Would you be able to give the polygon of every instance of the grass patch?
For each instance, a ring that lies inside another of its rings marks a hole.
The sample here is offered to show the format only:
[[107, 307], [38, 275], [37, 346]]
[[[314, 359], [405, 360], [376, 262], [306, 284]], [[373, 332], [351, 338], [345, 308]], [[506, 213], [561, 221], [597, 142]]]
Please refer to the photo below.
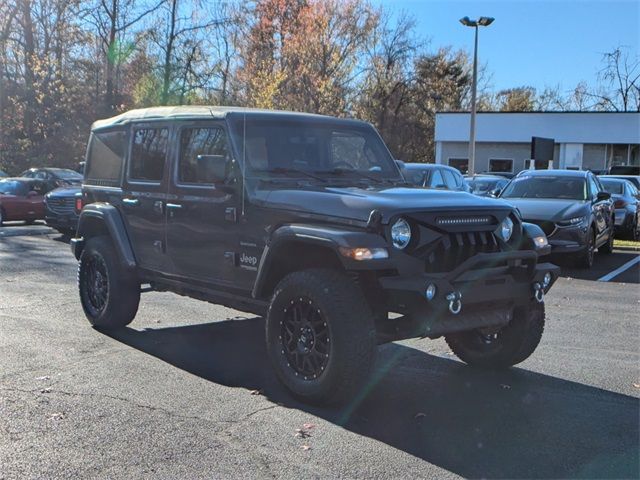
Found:
[[614, 248], [619, 247], [632, 248], [640, 250], [640, 241], [625, 240], [619, 239], [614, 239]]

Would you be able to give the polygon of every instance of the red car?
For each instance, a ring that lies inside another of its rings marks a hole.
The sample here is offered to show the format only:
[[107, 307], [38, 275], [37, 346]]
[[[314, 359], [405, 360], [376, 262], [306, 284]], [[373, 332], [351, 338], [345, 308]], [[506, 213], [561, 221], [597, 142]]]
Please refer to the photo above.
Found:
[[44, 198], [45, 188], [44, 183], [40, 180], [25, 178], [0, 178], [0, 226], [6, 221], [22, 220], [32, 224], [35, 220], [44, 219]]

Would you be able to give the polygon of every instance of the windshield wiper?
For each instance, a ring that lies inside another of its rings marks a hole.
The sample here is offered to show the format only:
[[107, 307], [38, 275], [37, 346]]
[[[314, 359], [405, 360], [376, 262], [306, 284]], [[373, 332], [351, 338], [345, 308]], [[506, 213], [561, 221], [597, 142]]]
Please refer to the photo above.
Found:
[[328, 181], [324, 178], [304, 170], [292, 168], [282, 167], [278, 167], [273, 169], [261, 170], [266, 173], [285, 174], [301, 174], [314, 179], [319, 180], [325, 183]]

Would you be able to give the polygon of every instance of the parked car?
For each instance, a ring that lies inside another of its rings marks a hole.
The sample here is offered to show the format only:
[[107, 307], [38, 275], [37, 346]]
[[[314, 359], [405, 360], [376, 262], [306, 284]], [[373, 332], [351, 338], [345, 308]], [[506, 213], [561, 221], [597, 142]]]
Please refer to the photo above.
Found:
[[469, 191], [469, 188], [460, 172], [456, 169], [448, 166], [436, 164], [412, 163], [405, 163], [402, 171], [407, 182], [413, 185], [421, 187], [458, 191]]
[[640, 175], [600, 175], [599, 178], [601, 179], [605, 179], [610, 178], [617, 179], [626, 180], [630, 182], [640, 191]]
[[623, 175], [640, 176], [640, 166], [636, 165], [618, 165], [612, 167], [609, 171], [609, 175]]
[[[84, 205], [71, 249], [79, 262], [78, 278], [80, 302], [90, 324], [107, 329], [121, 328], [133, 321], [139, 305], [142, 284], [149, 284], [149, 290], [170, 291], [265, 316], [266, 350], [279, 380], [298, 398], [311, 403], [346, 403], [365, 389], [378, 344], [406, 338], [444, 336], [453, 352], [467, 363], [488, 368], [505, 368], [529, 358], [539, 343], [544, 327], [544, 296], [558, 276], [559, 267], [539, 260], [549, 249], [540, 227], [522, 222], [514, 208], [504, 201], [430, 189], [406, 188], [406, 182], [377, 131], [367, 122], [308, 114], [219, 107], [176, 107], [136, 110], [93, 123], [82, 193]], [[389, 318], [389, 312], [399, 312], [403, 318]]]
[[630, 182], [626, 180], [609, 177], [600, 178], [601, 183], [606, 191], [610, 193], [614, 202], [615, 214], [615, 226], [616, 236], [627, 236], [634, 240], [640, 239], [640, 194], [636, 187]]
[[59, 187], [71, 186], [76, 185], [81, 185], [83, 178], [82, 174], [70, 169], [54, 168], [50, 168], [32, 168], [25, 171], [21, 174], [21, 177], [32, 178], [43, 180], [45, 182], [47, 192]]
[[0, 226], [6, 221], [24, 221], [29, 224], [44, 218], [44, 199], [43, 194], [45, 187], [42, 181], [33, 179], [16, 177], [17, 178], [9, 177], [0, 179]]
[[8, 177], [9, 175], [7, 173], [2, 170], [0, 170], [0, 178]]
[[497, 176], [489, 174], [480, 174], [470, 177], [464, 177], [472, 193], [479, 196], [491, 196], [500, 191], [509, 183], [509, 179], [502, 176]]
[[71, 235], [75, 233], [79, 216], [79, 212], [76, 209], [76, 201], [81, 195], [81, 186], [71, 186], [69, 187], [63, 187], [55, 189], [45, 195], [44, 199], [45, 205], [45, 222], [51, 227], [66, 235]]
[[604, 190], [597, 177], [588, 171], [558, 170], [529, 170], [525, 173], [521, 173], [508, 184], [499, 197], [508, 201], [520, 211], [524, 221], [534, 223], [540, 226], [547, 236], [552, 249], [552, 254], [570, 254], [580, 266], [587, 268], [592, 267], [596, 249], [601, 253], [607, 254], [612, 252], [614, 236], [614, 209], [610, 194]]

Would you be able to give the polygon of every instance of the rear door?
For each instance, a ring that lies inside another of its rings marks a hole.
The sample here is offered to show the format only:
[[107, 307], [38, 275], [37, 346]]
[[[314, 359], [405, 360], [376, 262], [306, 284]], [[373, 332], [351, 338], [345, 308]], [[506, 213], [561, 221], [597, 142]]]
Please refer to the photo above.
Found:
[[167, 204], [167, 250], [172, 273], [183, 278], [214, 284], [218, 287], [231, 287], [238, 284], [233, 282], [236, 266], [242, 264], [236, 253], [238, 231], [236, 222], [239, 216], [239, 196], [232, 171], [227, 171], [227, 180], [216, 183], [207, 170], [201, 156], [215, 155], [226, 159], [230, 164], [231, 154], [224, 122], [193, 122], [184, 124], [177, 129], [170, 186], [170, 193]]
[[136, 259], [140, 267], [154, 271], [163, 272], [167, 270], [165, 227], [165, 206], [168, 185], [167, 160], [170, 148], [171, 126], [164, 122], [152, 122], [154, 123], [132, 125], [130, 150], [123, 187], [122, 208]]

